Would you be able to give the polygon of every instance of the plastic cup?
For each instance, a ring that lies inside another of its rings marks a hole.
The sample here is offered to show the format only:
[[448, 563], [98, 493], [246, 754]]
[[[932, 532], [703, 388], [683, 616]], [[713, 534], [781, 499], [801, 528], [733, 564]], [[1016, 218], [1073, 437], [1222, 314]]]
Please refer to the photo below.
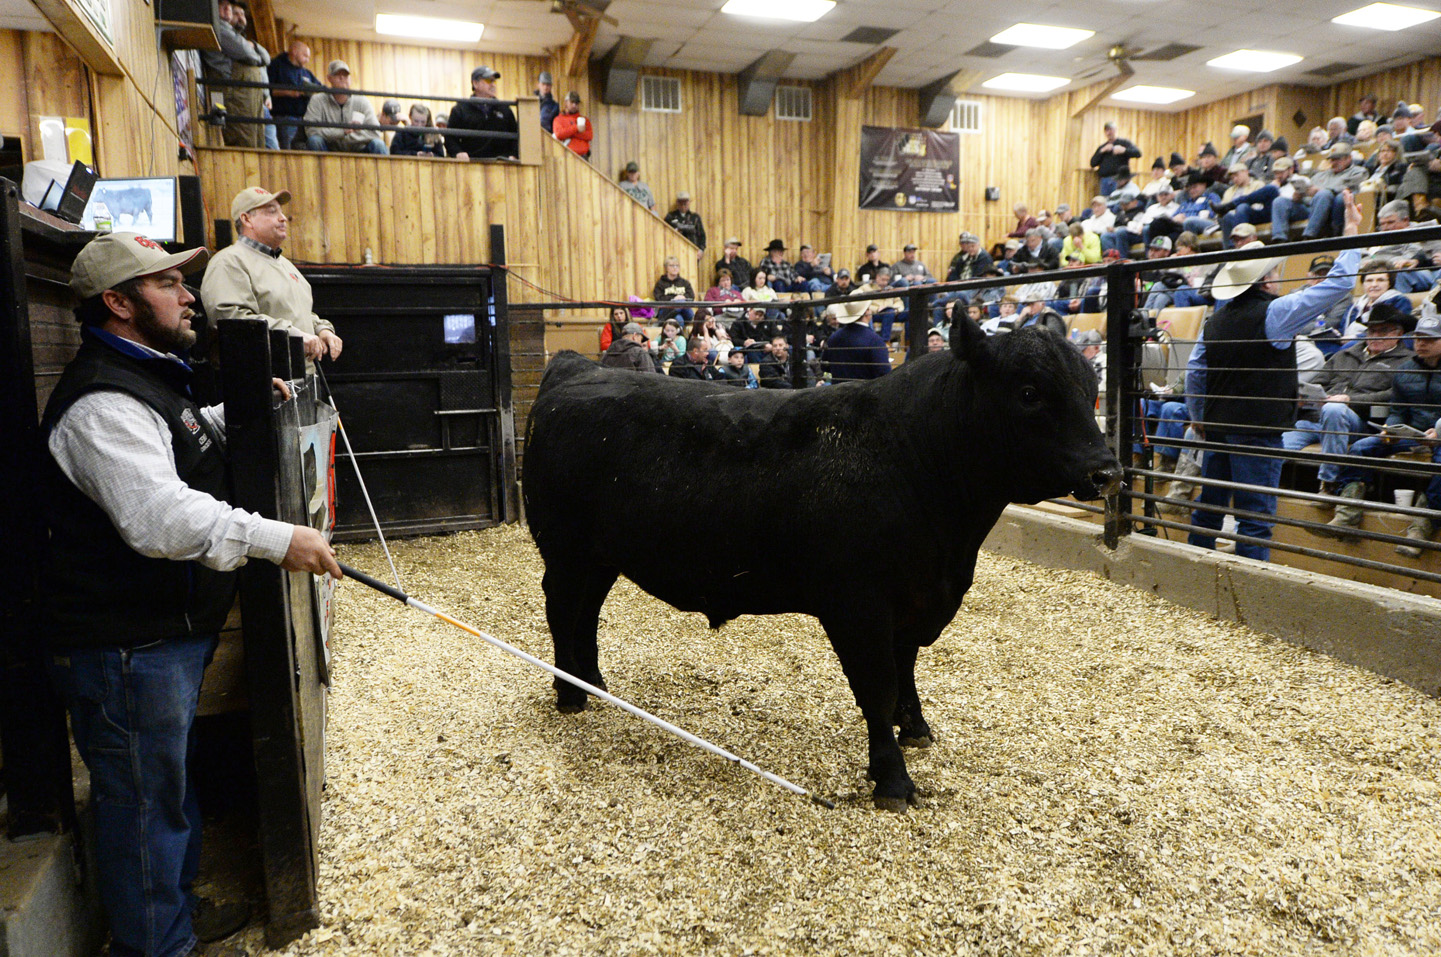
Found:
[[1416, 491], [1408, 489], [1399, 489], [1394, 492], [1395, 504], [1401, 507], [1411, 507], [1414, 503]]

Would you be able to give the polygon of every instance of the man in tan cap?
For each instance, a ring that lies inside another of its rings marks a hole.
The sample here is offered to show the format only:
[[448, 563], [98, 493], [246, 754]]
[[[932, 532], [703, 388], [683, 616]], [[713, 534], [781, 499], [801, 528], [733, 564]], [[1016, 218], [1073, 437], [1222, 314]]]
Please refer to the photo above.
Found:
[[343, 60], [331, 60], [327, 69], [327, 82], [333, 91], [312, 96], [303, 119], [306, 136], [306, 148], [312, 151], [333, 151], [387, 155], [388, 150], [378, 130], [358, 128], [379, 126], [375, 110], [366, 96], [345, 92], [351, 85], [350, 68]]
[[248, 909], [196, 904], [190, 893], [199, 855], [200, 819], [188, 778], [189, 749], [201, 680], [236, 595], [236, 568], [250, 558], [264, 558], [292, 571], [341, 576], [333, 551], [319, 531], [263, 518], [227, 504], [230, 484], [223, 443], [223, 409], [200, 407], [190, 396], [191, 370], [182, 357], [195, 339], [185, 275], [206, 264], [206, 249], [168, 254], [152, 240], [131, 231], [97, 237], [79, 253], [71, 270], [83, 343], [49, 397], [42, 423], [48, 453], [38, 482], [49, 537], [41, 578], [42, 640], [68, 709], [76, 746], [91, 775], [98, 882], [112, 937], [112, 953], [188, 954], [196, 939], [217, 940], [244, 925]]
[[292, 198], [286, 189], [273, 193], [258, 186], [241, 190], [232, 202], [231, 215], [238, 240], [212, 257], [201, 286], [201, 298], [210, 319], [241, 318], [264, 319], [272, 329], [282, 329], [302, 335], [308, 367], [321, 357], [339, 358], [343, 344], [331, 323], [314, 314], [311, 287], [295, 266], [280, 253], [287, 236], [288, 219], [282, 208]]

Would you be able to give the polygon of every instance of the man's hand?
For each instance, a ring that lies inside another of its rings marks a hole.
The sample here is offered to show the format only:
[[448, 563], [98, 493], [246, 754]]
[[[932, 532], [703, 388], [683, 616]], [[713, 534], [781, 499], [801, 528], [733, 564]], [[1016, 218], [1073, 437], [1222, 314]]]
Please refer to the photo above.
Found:
[[323, 330], [318, 333], [317, 337], [323, 345], [321, 356], [327, 353], [332, 360], [339, 358], [343, 347], [343, 340], [330, 330]]
[[318, 575], [329, 574], [336, 579], [342, 578], [343, 574], [336, 560], [334, 550], [319, 531], [309, 526], [295, 525], [293, 531], [291, 541], [286, 554], [280, 563], [285, 570], [295, 572], [307, 572]]
[[325, 352], [325, 345], [319, 337], [314, 335], [301, 333], [304, 353], [307, 358], [311, 360], [316, 360], [321, 358]]
[[288, 401], [291, 397], [291, 391], [287, 382], [277, 377], [272, 379], [273, 387], [280, 393], [282, 401]]
[[1355, 202], [1352, 192], [1348, 189], [1343, 191], [1342, 198], [1345, 207], [1343, 235], [1348, 236], [1358, 235], [1362, 216], [1361, 211]]
[[469, 160], [470, 157], [467, 151], [460, 151], [453, 155], [455, 159], [464, 161]]
[[1349, 404], [1349, 395], [1345, 394], [1339, 394], [1326, 397], [1326, 402], [1336, 402], [1345, 404]]

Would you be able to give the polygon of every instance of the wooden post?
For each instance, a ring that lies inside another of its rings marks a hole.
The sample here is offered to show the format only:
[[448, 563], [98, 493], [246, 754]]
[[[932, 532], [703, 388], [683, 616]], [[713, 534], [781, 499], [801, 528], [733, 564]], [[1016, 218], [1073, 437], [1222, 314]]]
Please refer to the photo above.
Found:
[[531, 95], [517, 97], [517, 119], [519, 126], [518, 160], [523, 165], [541, 166], [541, 137], [545, 134], [540, 125], [539, 97]]
[[[288, 573], [270, 562], [255, 560], [241, 568], [240, 595], [253, 750], [258, 782], [261, 857], [268, 905], [266, 941], [278, 949], [319, 924], [316, 882], [318, 870], [317, 849], [323, 767], [324, 692], [319, 680], [311, 576]], [[266, 517], [298, 524], [306, 521], [298, 448], [299, 398], [275, 406], [270, 378], [277, 369], [288, 372], [290, 361], [288, 338], [277, 332], [278, 355], [273, 357], [268, 326], [255, 320], [222, 320], [217, 324], [227, 417], [227, 443], [234, 485], [233, 504]]]

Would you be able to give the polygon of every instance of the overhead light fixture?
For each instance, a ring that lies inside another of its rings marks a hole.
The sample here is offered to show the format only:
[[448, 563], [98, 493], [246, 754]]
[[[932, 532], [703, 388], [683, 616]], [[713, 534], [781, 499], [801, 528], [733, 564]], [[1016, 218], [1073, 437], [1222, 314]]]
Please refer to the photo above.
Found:
[[1176, 88], [1162, 87], [1146, 85], [1136, 85], [1114, 93], [1111, 98], [1115, 100], [1151, 104], [1170, 104], [1194, 96], [1195, 91]]
[[477, 22], [397, 14], [375, 14], [375, 29], [378, 34], [410, 38], [472, 43], [479, 41], [483, 35], [484, 25]]
[[1331, 22], [1343, 25], [1393, 31], [1405, 29], [1441, 17], [1441, 12], [1389, 3], [1377, 2], [1333, 18]]
[[815, 21], [831, 11], [837, 5], [833, 0], [729, 0], [721, 9], [722, 13], [739, 16], [807, 22]]
[[1304, 58], [1298, 55], [1268, 51], [1259, 51], [1242, 49], [1207, 61], [1206, 65], [1221, 69], [1250, 72], [1267, 73], [1299, 62]]
[[1094, 31], [1072, 28], [1024, 23], [1018, 23], [990, 38], [991, 42], [1009, 45], [1035, 47], [1051, 49], [1064, 49], [1095, 35]]
[[982, 83], [984, 88], [1025, 92], [1047, 92], [1064, 86], [1071, 82], [1068, 78], [1022, 73], [1003, 73]]

